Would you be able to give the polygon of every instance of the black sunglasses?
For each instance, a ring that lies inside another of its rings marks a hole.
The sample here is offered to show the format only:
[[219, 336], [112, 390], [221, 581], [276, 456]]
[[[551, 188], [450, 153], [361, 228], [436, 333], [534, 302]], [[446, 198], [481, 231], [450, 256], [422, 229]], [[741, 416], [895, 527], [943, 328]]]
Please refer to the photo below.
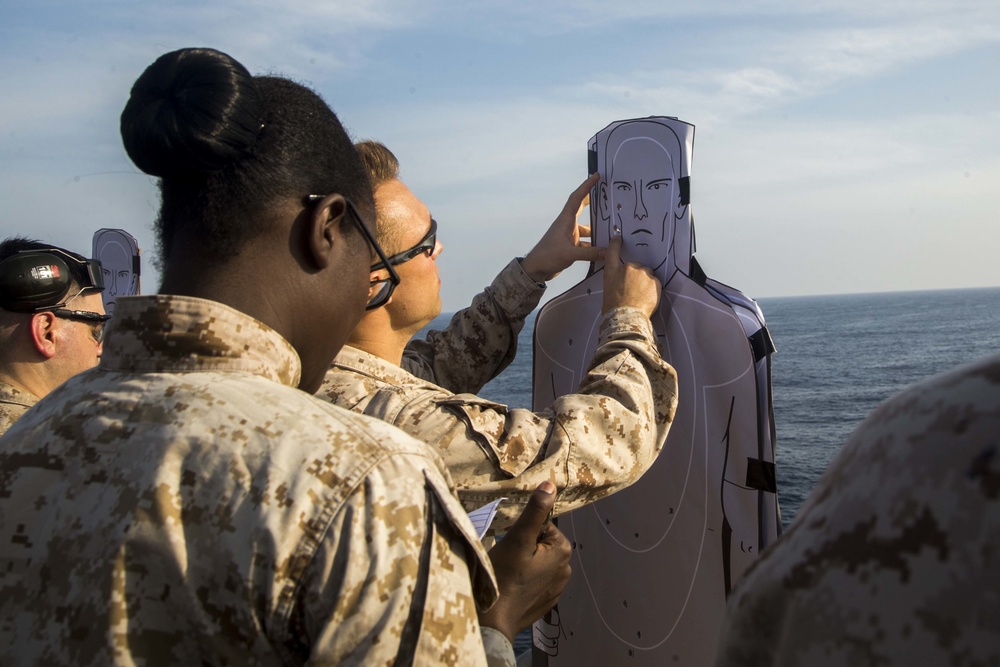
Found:
[[99, 344], [103, 343], [107, 330], [106, 323], [113, 317], [109, 315], [104, 315], [91, 311], [71, 310], [69, 309], [59, 308], [50, 311], [57, 317], [72, 321], [82, 322], [91, 326], [91, 333], [95, 341]]
[[[344, 200], [363, 236], [389, 272], [389, 276], [384, 279], [370, 281], [369, 294], [366, 310], [372, 310], [386, 304], [396, 287], [400, 282], [400, 277], [388, 262], [389, 260], [364, 221], [351, 201], [345, 198]], [[321, 201], [329, 195], [308, 195], [305, 200], [310, 204], [315, 204]]]
[[411, 260], [422, 254], [426, 254], [429, 258], [432, 254], [436, 245], [436, 238], [437, 224], [435, 219], [431, 218], [430, 228], [427, 234], [414, 246], [406, 250], [391, 256], [371, 266], [371, 270], [373, 271], [401, 264]]

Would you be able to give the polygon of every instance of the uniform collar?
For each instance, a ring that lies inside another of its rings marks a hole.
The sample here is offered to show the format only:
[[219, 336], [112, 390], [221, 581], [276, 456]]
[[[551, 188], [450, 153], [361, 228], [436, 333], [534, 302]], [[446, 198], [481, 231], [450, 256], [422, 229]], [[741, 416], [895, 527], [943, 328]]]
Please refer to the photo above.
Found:
[[388, 384], [403, 386], [416, 383], [432, 385], [406, 371], [400, 367], [374, 355], [360, 349], [345, 345], [335, 359], [331, 371], [343, 370], [356, 372]]
[[38, 397], [24, 390], [18, 389], [4, 382], [0, 382], [0, 404], [11, 404], [26, 407], [30, 407], [39, 401]]
[[267, 325], [246, 314], [218, 302], [193, 297], [166, 295], [125, 297], [118, 301], [99, 367], [102, 371], [121, 372], [247, 372], [292, 387], [297, 387], [301, 376], [301, 364], [298, 354], [288, 341]]

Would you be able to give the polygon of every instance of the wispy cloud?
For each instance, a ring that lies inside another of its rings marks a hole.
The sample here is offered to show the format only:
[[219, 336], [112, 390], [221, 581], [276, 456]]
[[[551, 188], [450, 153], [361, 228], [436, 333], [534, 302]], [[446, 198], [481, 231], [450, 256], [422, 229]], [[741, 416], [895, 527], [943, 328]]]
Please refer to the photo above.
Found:
[[[396, 108], [366, 110], [364, 130], [394, 140], [398, 146], [414, 145], [412, 152], [424, 163], [418, 171], [438, 182], [457, 183], [475, 181], [552, 160], [554, 156], [568, 151], [611, 119], [664, 111], [698, 122], [699, 127], [722, 129], [729, 124], [811, 98], [821, 97], [962, 49], [974, 48], [997, 37], [989, 30], [974, 31], [962, 36], [951, 30], [922, 24], [918, 26], [859, 29], [818, 29], [770, 44], [747, 58], [731, 52], [697, 69], [663, 68], [581, 74], [580, 79], [544, 89], [533, 87], [529, 96], [500, 86], [493, 94], [456, 107], [425, 100]], [[859, 145], [876, 145], [884, 130], [873, 128], [869, 140], [855, 142]], [[427, 154], [417, 146], [435, 146], [433, 154]], [[447, 168], [458, 159], [461, 169]], [[819, 162], [826, 160], [821, 151], [815, 159]], [[839, 133], [828, 133], [836, 144]], [[786, 128], [784, 137], [795, 134]]]

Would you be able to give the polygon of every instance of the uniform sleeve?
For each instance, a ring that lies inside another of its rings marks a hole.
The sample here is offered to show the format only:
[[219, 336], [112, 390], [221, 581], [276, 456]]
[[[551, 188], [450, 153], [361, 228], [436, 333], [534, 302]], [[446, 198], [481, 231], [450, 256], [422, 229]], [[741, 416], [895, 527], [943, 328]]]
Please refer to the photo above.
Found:
[[1000, 429], [1000, 357], [994, 357], [916, 385], [881, 405], [853, 432], [810, 493], [786, 534], [768, 548], [730, 595], [717, 661], [719, 667], [770, 665], [786, 667], [823, 667], [838, 665], [1000, 665], [998, 571], [1000, 567], [1000, 460], [997, 456], [997, 434]]
[[508, 501], [501, 504], [493, 528], [500, 534], [516, 519], [534, 488], [547, 479], [558, 488], [555, 513], [559, 515], [595, 501], [629, 485], [649, 468], [662, 446], [676, 409], [677, 380], [673, 368], [658, 355], [649, 319], [636, 309], [622, 308], [609, 312], [601, 322], [601, 339], [579, 393], [561, 397], [542, 412], [511, 408], [467, 394], [454, 395], [427, 390], [400, 410], [392, 423], [419, 439], [432, 442], [446, 463], [464, 506], [469, 511], [503, 495]]
[[426, 339], [414, 339], [406, 346], [401, 366], [410, 373], [456, 393], [475, 393], [508, 366], [516, 355], [517, 339], [526, 318], [537, 305], [545, 288], [531, 280], [524, 272], [518, 260], [512, 260], [485, 290], [477, 295], [470, 306], [456, 313], [446, 329], [428, 332]]
[[368, 475], [335, 516], [300, 589], [300, 599], [290, 625], [301, 627], [307, 646], [311, 646], [310, 665], [396, 665], [397, 656], [412, 657], [412, 662], [401, 664], [487, 665], [476, 605], [486, 608], [494, 602], [497, 592], [488, 558], [476, 539], [456, 500], [449, 493], [447, 483], [429, 459], [412, 456], [395, 456]]

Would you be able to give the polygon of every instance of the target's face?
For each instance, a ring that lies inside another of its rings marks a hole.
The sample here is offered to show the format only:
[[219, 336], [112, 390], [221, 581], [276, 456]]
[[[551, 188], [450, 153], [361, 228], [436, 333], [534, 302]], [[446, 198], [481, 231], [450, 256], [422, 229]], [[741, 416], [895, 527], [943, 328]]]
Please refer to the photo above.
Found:
[[622, 258], [628, 261], [635, 261], [653, 268], [660, 266], [671, 251], [674, 232], [673, 212], [678, 200], [673, 161], [668, 151], [654, 139], [641, 137], [627, 140], [619, 147], [614, 156], [608, 182], [610, 205], [613, 223], [612, 233], [619, 229], [623, 242]]

